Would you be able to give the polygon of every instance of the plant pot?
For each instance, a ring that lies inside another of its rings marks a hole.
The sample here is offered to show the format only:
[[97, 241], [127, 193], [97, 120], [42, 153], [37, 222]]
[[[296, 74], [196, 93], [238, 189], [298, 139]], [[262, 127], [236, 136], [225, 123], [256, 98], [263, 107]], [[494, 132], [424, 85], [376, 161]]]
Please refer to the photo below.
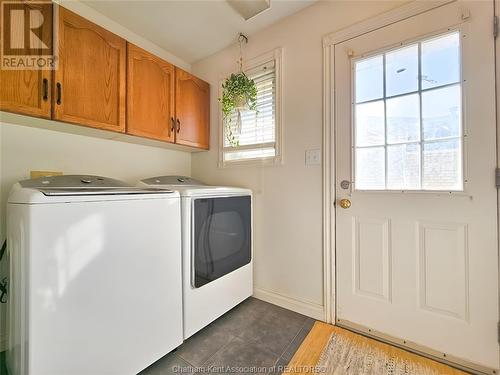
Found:
[[248, 108], [248, 104], [246, 98], [247, 97], [241, 96], [237, 98], [236, 97], [234, 104], [235, 111], [236, 110], [247, 110]]

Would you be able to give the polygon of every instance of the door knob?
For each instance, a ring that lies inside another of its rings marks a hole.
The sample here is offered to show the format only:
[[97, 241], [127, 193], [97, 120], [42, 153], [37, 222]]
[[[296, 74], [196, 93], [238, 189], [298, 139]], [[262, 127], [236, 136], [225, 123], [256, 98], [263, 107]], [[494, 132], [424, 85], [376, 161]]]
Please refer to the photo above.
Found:
[[351, 201], [348, 199], [341, 199], [339, 202], [340, 207], [344, 209], [347, 209], [351, 207]]

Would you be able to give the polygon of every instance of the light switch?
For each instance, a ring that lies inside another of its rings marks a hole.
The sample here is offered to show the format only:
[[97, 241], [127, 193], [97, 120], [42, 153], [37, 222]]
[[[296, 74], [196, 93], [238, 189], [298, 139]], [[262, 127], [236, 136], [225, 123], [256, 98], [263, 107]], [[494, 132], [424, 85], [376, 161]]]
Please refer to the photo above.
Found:
[[321, 165], [321, 150], [319, 149], [315, 149], [311, 150], [306, 150], [305, 155], [305, 164], [308, 165]]

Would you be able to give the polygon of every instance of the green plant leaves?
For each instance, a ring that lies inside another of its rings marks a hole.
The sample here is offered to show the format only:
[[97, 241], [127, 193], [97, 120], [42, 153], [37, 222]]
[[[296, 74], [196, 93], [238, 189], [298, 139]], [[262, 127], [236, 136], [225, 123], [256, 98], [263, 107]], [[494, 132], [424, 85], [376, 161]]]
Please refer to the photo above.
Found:
[[218, 99], [221, 103], [224, 123], [226, 128], [226, 137], [231, 146], [234, 147], [240, 145], [233, 131], [231, 116], [233, 112], [242, 101], [248, 105], [248, 109], [251, 110], [256, 111], [257, 103], [257, 88], [255, 82], [247, 77], [245, 73], [241, 72], [239, 73], [233, 73], [222, 85], [223, 92], [222, 97]]

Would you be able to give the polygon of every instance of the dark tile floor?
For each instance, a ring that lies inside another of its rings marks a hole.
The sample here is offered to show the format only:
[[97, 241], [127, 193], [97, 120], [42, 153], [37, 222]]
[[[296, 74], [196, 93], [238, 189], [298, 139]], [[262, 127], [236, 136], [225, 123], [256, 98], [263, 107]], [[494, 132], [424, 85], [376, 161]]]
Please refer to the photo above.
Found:
[[216, 374], [224, 374], [231, 373], [235, 374], [256, 373], [256, 368], [260, 368], [258, 372], [268, 372], [280, 373], [280, 367], [287, 365], [314, 324], [314, 320], [310, 318], [254, 298], [249, 298], [214, 322], [190, 338], [176, 350], [170, 353], [140, 373], [142, 375], [190, 374], [202, 372]]
[[[314, 320], [310, 318], [254, 298], [249, 298], [217, 320], [190, 338], [174, 351], [168, 354], [139, 374], [142, 375], [156, 375], [183, 374], [190, 375], [202, 372], [216, 374], [242, 374], [260, 372], [273, 372], [277, 374], [281, 372], [281, 367], [287, 365], [302, 342], [314, 324]], [[0, 353], [0, 375], [5, 375], [6, 371], [4, 367], [4, 353]]]

